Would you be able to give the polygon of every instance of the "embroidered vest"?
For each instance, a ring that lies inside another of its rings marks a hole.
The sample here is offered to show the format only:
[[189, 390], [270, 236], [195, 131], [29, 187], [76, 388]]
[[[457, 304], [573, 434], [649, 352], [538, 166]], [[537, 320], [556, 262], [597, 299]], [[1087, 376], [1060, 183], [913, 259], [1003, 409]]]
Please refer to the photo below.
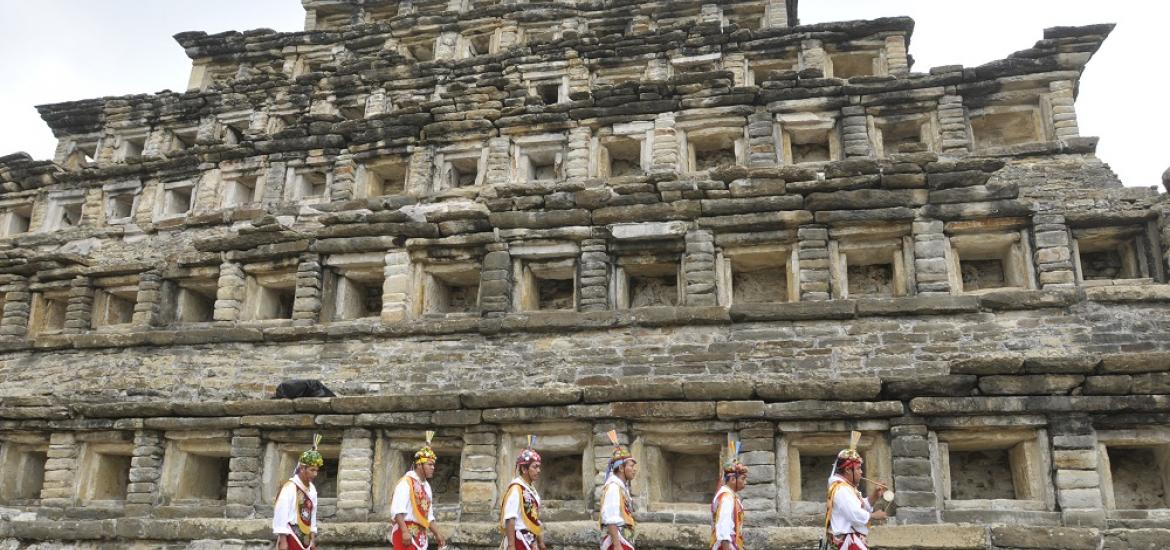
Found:
[[506, 523], [504, 518], [505, 508], [512, 493], [516, 491], [520, 506], [520, 519], [523, 523], [523, 528], [538, 536], [542, 534], [542, 524], [539, 517], [539, 499], [524, 486], [518, 483], [512, 483], [508, 487], [502, 500], [499, 515], [499, 524], [501, 532], [505, 534]]
[[736, 549], [743, 550], [742, 526], [744, 517], [744, 511], [741, 500], [732, 491], [721, 491], [712, 504], [712, 516], [713, 520], [710, 541], [710, 546], [714, 547], [717, 541], [717, 534], [716, 529], [720, 519], [721, 506], [724, 498], [730, 497], [734, 499], [733, 510], [733, 544]]

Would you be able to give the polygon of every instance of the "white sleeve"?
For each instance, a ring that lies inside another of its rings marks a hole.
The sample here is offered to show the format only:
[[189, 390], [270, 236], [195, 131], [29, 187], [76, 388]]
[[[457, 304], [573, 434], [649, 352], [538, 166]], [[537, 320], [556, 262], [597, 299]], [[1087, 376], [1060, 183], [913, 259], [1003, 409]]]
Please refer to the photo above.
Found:
[[316, 534], [318, 531], [317, 517], [318, 511], [318, 496], [315, 487], [314, 487], [311, 494], [313, 499], [313, 508], [311, 514], [311, 520], [310, 529], [312, 533]]
[[847, 521], [854, 531], [864, 533], [867, 529], [867, 525], [870, 519], [870, 513], [868, 502], [864, 499], [859, 499], [853, 491], [843, 487], [834, 494], [834, 512], [839, 517]]
[[430, 482], [426, 482], [425, 489], [428, 499], [432, 503], [428, 510], [428, 522], [435, 522], [435, 517], [434, 512], [435, 508], [434, 503], [433, 492], [429, 483]]
[[621, 493], [619, 488], [611, 484], [608, 484], [603, 487], [603, 499], [601, 511], [601, 523], [604, 525], [611, 525], [624, 526], [625, 524], [621, 511]]
[[725, 541], [734, 542], [734, 497], [722, 496], [718, 510], [718, 520], [715, 526], [716, 542]]
[[399, 481], [395, 487], [390, 507], [391, 518], [395, 518], [398, 514], [406, 514], [407, 517], [410, 517], [410, 510], [411, 504], [409, 490], [409, 481], [404, 477]]
[[508, 489], [505, 497], [502, 520], [505, 522], [510, 519], [515, 519], [519, 521], [520, 515], [520, 508], [519, 487], [513, 486]]
[[286, 483], [281, 489], [275, 504], [274, 509], [272, 525], [273, 534], [293, 534], [290, 525], [296, 521], [295, 514], [295, 503], [294, 499], [296, 490], [292, 483]]

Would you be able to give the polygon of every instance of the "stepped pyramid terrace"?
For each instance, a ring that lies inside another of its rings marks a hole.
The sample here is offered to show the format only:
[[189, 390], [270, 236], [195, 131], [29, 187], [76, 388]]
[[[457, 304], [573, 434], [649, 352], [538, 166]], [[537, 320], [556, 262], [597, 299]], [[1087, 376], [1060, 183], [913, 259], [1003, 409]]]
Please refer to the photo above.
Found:
[[[822, 531], [827, 479], [836, 453], [859, 430], [867, 476], [897, 490], [889, 521], [874, 527], [869, 542], [882, 549], [1150, 549], [1170, 547], [1170, 201], [1154, 187], [1126, 187], [1095, 151], [1099, 139], [1081, 135], [1075, 104], [1083, 72], [1113, 25], [1049, 28], [1007, 58], [976, 67], [914, 65], [909, 17], [801, 25], [797, 0], [692, 1], [304, 0], [305, 31], [187, 32], [174, 37], [193, 63], [186, 91], [83, 100], [37, 107], [59, 142], [52, 160], [16, 153], [0, 159], [0, 549], [260, 550], [272, 547], [273, 499], [316, 432], [325, 463], [317, 483], [323, 549], [389, 548], [390, 494], [428, 430], [436, 430], [435, 512], [454, 550], [497, 549], [500, 499], [529, 433], [545, 459], [540, 491], [550, 548], [597, 549], [599, 496], [614, 429], [641, 465], [633, 486], [641, 549], [709, 549], [710, 505], [728, 432], [740, 442], [750, 478], [745, 490], [747, 548], [814, 549]], [[271, 399], [278, 383], [320, 379], [337, 397]]]

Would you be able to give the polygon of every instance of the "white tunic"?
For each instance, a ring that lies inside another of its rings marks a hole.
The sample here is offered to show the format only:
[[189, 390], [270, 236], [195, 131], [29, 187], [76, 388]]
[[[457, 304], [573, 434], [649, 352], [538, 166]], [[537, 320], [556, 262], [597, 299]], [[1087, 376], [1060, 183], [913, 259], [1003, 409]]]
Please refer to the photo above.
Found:
[[841, 535], [855, 532], [863, 535], [868, 533], [868, 523], [873, 509], [870, 503], [854, 488], [846, 482], [844, 478], [838, 475], [830, 477], [829, 483], [830, 491], [833, 484], [838, 482], [845, 484], [833, 494], [832, 512], [830, 522], [830, 528], [833, 534]]
[[606, 525], [611, 525], [624, 526], [625, 522], [623, 518], [622, 511], [621, 496], [624, 495], [628, 502], [629, 497], [628, 487], [619, 477], [610, 472], [603, 487], [603, 494], [604, 496], [601, 509], [601, 524]]
[[[522, 511], [521, 509], [523, 494], [524, 491], [531, 493], [539, 507], [540, 500], [539, 493], [523, 481], [522, 477], [516, 477], [509, 485], [509, 489], [504, 503], [502, 521], [506, 524], [507, 520], [514, 519], [514, 530], [518, 533], [528, 529], [521, 518]], [[513, 484], [517, 484], [522, 487], [522, 491], [518, 491], [510, 489]]]
[[714, 505], [724, 493], [728, 494], [719, 504], [715, 526], [715, 543], [713, 548], [718, 548], [723, 540], [735, 544], [735, 503], [738, 497], [728, 486], [724, 485], [717, 492], [712, 503]]
[[[291, 526], [295, 526], [297, 522], [296, 500], [298, 496], [297, 487], [305, 489], [304, 485], [298, 476], [294, 475], [290, 480], [291, 482], [283, 486], [275, 503], [272, 527], [274, 534], [286, 534], [291, 535], [295, 534]], [[317, 493], [314, 485], [310, 483], [306, 491], [313, 505], [310, 527], [312, 533], [317, 533]]]
[[414, 471], [410, 471], [401, 478], [395, 487], [390, 507], [391, 518], [404, 513], [404, 522], [421, 523], [415, 515], [411, 501], [410, 484], [407, 480], [408, 477], [414, 479], [416, 484], [421, 482], [428, 499], [433, 504], [428, 511], [427, 522], [434, 521], [433, 493], [429, 482], [419, 477]]

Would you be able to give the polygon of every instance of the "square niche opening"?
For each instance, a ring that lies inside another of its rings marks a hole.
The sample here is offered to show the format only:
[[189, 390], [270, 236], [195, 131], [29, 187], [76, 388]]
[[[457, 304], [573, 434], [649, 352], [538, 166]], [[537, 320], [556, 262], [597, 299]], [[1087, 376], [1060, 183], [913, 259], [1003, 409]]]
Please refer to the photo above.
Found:
[[244, 320], [292, 319], [295, 296], [295, 271], [259, 273], [248, 277], [245, 287]]
[[638, 263], [636, 264], [623, 264], [620, 269], [623, 276], [618, 278], [620, 285], [624, 279], [625, 291], [619, 294], [619, 300], [624, 308], [632, 308], [662, 306], [674, 306], [680, 304], [679, 263]]
[[62, 196], [50, 198], [49, 204], [43, 228], [48, 231], [71, 229], [80, 225], [83, 219], [83, 206], [85, 200], [83, 196]]
[[330, 269], [327, 275], [322, 300], [329, 306], [324, 310], [323, 322], [379, 317], [382, 311], [385, 276], [383, 266], [378, 264], [369, 266], [340, 266]]
[[134, 310], [137, 300], [137, 285], [127, 285], [117, 287], [99, 288], [95, 295], [92, 318], [92, 324], [93, 328], [128, 324], [132, 322]]
[[1150, 278], [1155, 276], [1149, 252], [1148, 240], [1143, 234], [1143, 227], [1114, 227], [1083, 229], [1074, 230], [1074, 250], [1081, 281], [1103, 281]]
[[876, 122], [875, 126], [880, 137], [881, 146], [880, 150], [883, 155], [925, 152], [931, 150], [928, 139], [925, 134], [927, 126], [923, 117], [902, 117], [892, 118]]
[[133, 216], [137, 200], [137, 193], [133, 192], [112, 193], [107, 200], [107, 221], [110, 223], [124, 223], [130, 220]]
[[840, 298], [875, 297], [897, 297], [906, 295], [908, 289], [900, 246], [875, 243], [864, 245], [857, 243], [845, 243], [840, 246], [839, 260], [840, 264], [836, 269], [843, 270], [845, 293], [838, 293]]
[[240, 175], [226, 180], [225, 185], [224, 207], [232, 207], [261, 202], [263, 192], [263, 187], [259, 182], [259, 177], [255, 175]]
[[[709, 515], [712, 492], [720, 474], [720, 453], [726, 437], [708, 433], [683, 432], [674, 434], [660, 433], [649, 433], [637, 438], [642, 441], [642, 454], [645, 464], [639, 470], [659, 472], [654, 476], [639, 477], [634, 484], [635, 497], [646, 490], [651, 512], [705, 512]], [[639, 456], [637, 439], [633, 445], [635, 457]]]
[[455, 156], [448, 156], [444, 168], [445, 172], [444, 189], [475, 186], [480, 182], [479, 171], [480, 152]]
[[534, 85], [535, 95], [540, 98], [545, 105], [554, 105], [560, 102], [562, 84], [559, 82], [543, 82]]
[[171, 501], [226, 501], [230, 468], [230, 445], [225, 442], [221, 444], [207, 444], [199, 445], [194, 442], [172, 442], [169, 446], [163, 473], [164, 482], [170, 487], [167, 491]]
[[953, 432], [937, 434], [943, 495], [949, 509], [987, 509], [1044, 510], [1051, 497], [1046, 492], [1046, 480], [1049, 475], [1046, 445], [1042, 443], [1043, 436], [1036, 432], [1005, 430], [997, 432]]
[[1017, 231], [991, 234], [970, 234], [951, 237], [951, 249], [954, 272], [957, 277], [951, 283], [963, 292], [974, 292], [1007, 287], [1030, 288], [1032, 277], [1021, 234]]
[[300, 171], [295, 174], [293, 192], [293, 199], [304, 199], [326, 197], [328, 192], [329, 175], [323, 171], [314, 170], [310, 171]]
[[0, 445], [0, 469], [6, 473], [0, 480], [0, 503], [17, 505], [31, 504], [39, 499], [43, 486], [47, 453], [47, 445], [28, 445], [11, 442]]
[[165, 217], [171, 217], [182, 216], [188, 214], [192, 208], [193, 204], [195, 189], [195, 184], [192, 182], [175, 182], [165, 184], [159, 213]]
[[556, 261], [536, 261], [524, 262], [520, 274], [520, 291], [517, 296], [521, 311], [576, 310], [576, 268], [574, 259]]
[[29, 323], [30, 335], [59, 333], [64, 329], [68, 304], [68, 290], [55, 289], [34, 294], [33, 306], [31, 310]]
[[[264, 497], [270, 502], [274, 502], [282, 485], [291, 478], [297, 466], [300, 455], [310, 444], [306, 443], [270, 443], [265, 463], [265, 483], [266, 489]], [[331, 510], [327, 513], [326, 508], [333, 509], [338, 493], [338, 482], [340, 446], [334, 438], [331, 442], [327, 436], [326, 443], [321, 444], [318, 449], [324, 460], [324, 465], [319, 468], [318, 476], [314, 482], [321, 500], [319, 516], [331, 514]]]
[[1112, 508], [1118, 510], [1150, 510], [1170, 508], [1170, 445], [1134, 446], [1109, 445], [1106, 449], [1112, 492]]
[[542, 473], [536, 487], [541, 496], [542, 500], [557, 501], [584, 501], [584, 496], [582, 490], [582, 453], [565, 453], [547, 452], [542, 452]]
[[364, 184], [359, 190], [359, 198], [365, 198], [401, 194], [405, 192], [407, 175], [407, 162], [403, 160], [385, 161], [364, 166]]
[[525, 148], [521, 154], [521, 168], [525, 181], [554, 181], [560, 179], [564, 157], [563, 148], [558, 147], [539, 147]]
[[131, 444], [103, 444], [87, 443], [80, 471], [79, 497], [82, 502], [103, 501], [124, 501], [126, 497], [133, 450]]
[[480, 276], [479, 267], [472, 265], [452, 265], [448, 266], [431, 266], [426, 269], [427, 276], [423, 300], [424, 312], [430, 314], [471, 313], [478, 311]]
[[789, 128], [784, 130], [783, 134], [786, 147], [786, 159], [792, 164], [823, 163], [833, 160], [834, 150], [832, 135], [836, 127], [825, 128], [820, 126], [813, 128]]
[[688, 132], [686, 137], [690, 155], [690, 162], [693, 172], [699, 172], [705, 170], [737, 165], [737, 145], [742, 137], [742, 129], [735, 132]]
[[163, 307], [164, 319], [168, 322], [183, 324], [190, 323], [201, 323], [213, 321], [214, 307], [217, 296], [218, 279], [208, 277], [167, 281], [163, 286]]
[[970, 116], [970, 121], [976, 149], [981, 150], [1044, 141], [1044, 132], [1038, 108], [1027, 106], [991, 110]]
[[726, 304], [775, 303], [783, 303], [791, 301], [792, 291], [789, 278], [789, 268], [792, 257], [791, 250], [785, 247], [768, 247], [754, 252], [734, 252], [725, 257], [721, 281], [730, 278], [730, 285], [721, 285], [725, 287], [730, 286], [730, 299], [723, 299]]
[[635, 176], [643, 174], [642, 163], [642, 140], [635, 139], [627, 136], [613, 136], [606, 139], [600, 151], [599, 167], [601, 177], [614, 177]]
[[873, 76], [879, 74], [878, 66], [880, 57], [871, 52], [856, 52], [852, 53], [829, 54], [831, 77], [843, 79], [865, 76]]
[[28, 232], [30, 228], [30, 223], [32, 215], [32, 207], [30, 203], [23, 205], [14, 205], [4, 210], [0, 215], [0, 237], [8, 237]]
[[793, 71], [796, 64], [793, 60], [766, 60], [762, 59], [758, 60], [749, 60], [750, 67], [749, 74], [752, 80], [748, 85], [761, 86], [770, 79], [773, 73], [789, 71]]
[[[777, 456], [777, 469], [786, 473], [787, 485], [780, 488], [782, 501], [786, 499], [791, 513], [802, 521], [813, 518], [813, 524], [822, 521], [827, 493], [827, 484], [837, 452], [848, 445], [850, 434], [846, 432], [789, 432], [782, 437], [781, 449]], [[858, 449], [865, 462], [865, 474], [868, 479], [892, 480], [892, 462], [890, 448], [883, 434], [864, 431]], [[863, 482], [862, 490], [867, 493], [873, 489], [871, 483]]]
[[667, 481], [663, 486], [662, 501], [682, 503], [709, 503], [711, 496], [712, 479], [717, 479], [719, 474], [719, 453], [706, 453], [688, 454], [664, 451], [663, 458], [668, 468], [666, 473]]

